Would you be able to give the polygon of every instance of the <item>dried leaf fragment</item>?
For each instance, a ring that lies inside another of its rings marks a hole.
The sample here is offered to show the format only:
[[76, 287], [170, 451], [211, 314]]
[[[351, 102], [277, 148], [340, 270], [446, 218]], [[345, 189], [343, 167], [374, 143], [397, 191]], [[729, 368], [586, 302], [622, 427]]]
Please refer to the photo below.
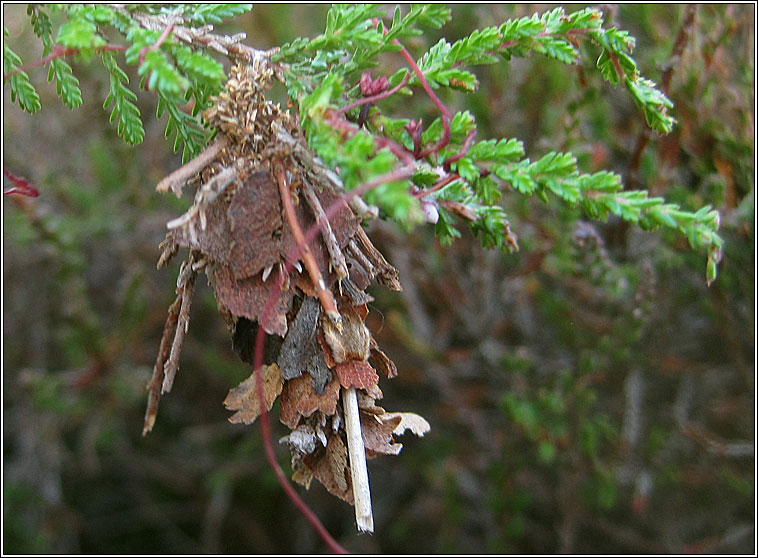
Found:
[[385, 415], [377, 416], [364, 413], [361, 413], [362, 434], [367, 458], [373, 458], [380, 454], [396, 455], [402, 450], [402, 444], [395, 444], [392, 435], [394, 430], [403, 420], [399, 417], [385, 418]]
[[[214, 272], [215, 282], [214, 287], [217, 298], [236, 316], [243, 316], [254, 321], [260, 321], [266, 306], [271, 288], [277, 289], [278, 279], [273, 284], [270, 282], [264, 283], [260, 277], [256, 276], [237, 281], [230, 266], [222, 265], [217, 265]], [[265, 331], [270, 334], [275, 334], [283, 337], [287, 331], [287, 323], [286, 314], [289, 309], [294, 293], [292, 289], [277, 292], [277, 297], [268, 319], [268, 324], [264, 324]]]
[[352, 481], [348, 461], [347, 449], [339, 434], [333, 434], [329, 439], [326, 449], [303, 457], [303, 464], [311, 471], [313, 475], [329, 492], [352, 505], [354, 501], [352, 487]]
[[352, 387], [361, 389], [373, 387], [378, 383], [379, 377], [375, 370], [365, 361], [360, 361], [352, 360], [336, 364], [334, 371], [341, 385], [347, 388]]
[[295, 318], [292, 322], [284, 339], [277, 361], [282, 371], [284, 378], [288, 380], [298, 376], [307, 368], [307, 361], [318, 349], [316, 342], [316, 327], [320, 313], [320, 304], [317, 299], [310, 297], [305, 297]]
[[311, 416], [314, 412], [319, 411], [326, 415], [332, 415], [336, 412], [340, 386], [339, 382], [335, 379], [328, 383], [321, 394], [317, 393], [308, 376], [301, 376], [286, 382], [281, 394], [281, 404], [280, 421], [292, 429], [296, 429], [301, 417]]
[[407, 429], [417, 436], [422, 437], [430, 431], [431, 427], [428, 421], [416, 413], [408, 412], [393, 412], [391, 413], [386, 413], [382, 416], [382, 420], [392, 420], [399, 417], [401, 419], [393, 431], [393, 434], [398, 435], [402, 435]]
[[[225, 408], [237, 412], [229, 418], [229, 422], [251, 424], [261, 414], [260, 401], [258, 390], [258, 381], [254, 370], [251, 376], [230, 391], [224, 401]], [[275, 364], [263, 366], [261, 370], [263, 394], [267, 410], [271, 409], [275, 400], [282, 392], [284, 384], [280, 368]]]
[[235, 279], [243, 279], [251, 276], [279, 261], [279, 243], [274, 234], [282, 228], [281, 204], [278, 190], [266, 168], [248, 176], [242, 187], [237, 189], [229, 205], [228, 214], [230, 223], [231, 243], [229, 253], [229, 263], [233, 270]]

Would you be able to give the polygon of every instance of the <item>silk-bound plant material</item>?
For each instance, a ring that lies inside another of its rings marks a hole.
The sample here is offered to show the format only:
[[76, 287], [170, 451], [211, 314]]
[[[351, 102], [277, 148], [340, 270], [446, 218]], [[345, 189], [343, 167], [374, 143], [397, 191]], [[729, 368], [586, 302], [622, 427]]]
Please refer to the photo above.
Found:
[[318, 394], [312, 384], [309, 376], [302, 375], [286, 382], [281, 394], [281, 406], [280, 421], [292, 429], [296, 428], [302, 417], [308, 417], [318, 411], [328, 416], [336, 413], [339, 396], [340, 383], [335, 378], [324, 387], [322, 393]]
[[[251, 66], [235, 66], [226, 87], [204, 114], [205, 121], [219, 132], [216, 140], [195, 159], [160, 182], [161, 190], [180, 194], [186, 185], [199, 184], [192, 205], [184, 214], [170, 222], [159, 264], [165, 264], [182, 246], [192, 251], [182, 267], [184, 275], [204, 269], [217, 300], [218, 308], [232, 335], [233, 348], [245, 362], [255, 363], [256, 334], [262, 326], [266, 334], [260, 379], [254, 374], [228, 393], [223, 405], [232, 412], [230, 422], [252, 424], [262, 413], [260, 397], [269, 411], [278, 397], [280, 402], [280, 421], [293, 431], [280, 440], [292, 451], [293, 480], [307, 487], [315, 476], [331, 493], [356, 506], [356, 522], [360, 531], [373, 531], [373, 514], [365, 458], [382, 454], [395, 455], [402, 449], [391, 437], [403, 418], [389, 415], [375, 402], [382, 397], [377, 369], [388, 378], [398, 375], [394, 363], [380, 350], [365, 323], [372, 297], [364, 291], [372, 281], [399, 291], [398, 274], [369, 240], [352, 208], [366, 205], [357, 198], [348, 205], [340, 178], [309, 150], [297, 120], [267, 101], [263, 92], [271, 76]], [[180, 341], [168, 349], [169, 337], [181, 338], [186, 331], [190, 298], [183, 288], [184, 297], [172, 307], [159, 357], [160, 368], [150, 386], [156, 386], [178, 367]], [[150, 393], [149, 424], [153, 425], [159, 392]], [[172, 364], [164, 376], [164, 362]]]
[[341, 385], [346, 388], [352, 387], [361, 389], [373, 387], [379, 382], [379, 377], [375, 370], [365, 361], [351, 360], [336, 364], [334, 370]]
[[[258, 385], [258, 381], [255, 370], [249, 377], [229, 392], [223, 403], [228, 410], [238, 411], [228, 419], [231, 423], [237, 423], [252, 424], [261, 412]], [[277, 397], [281, 394], [284, 384], [281, 371], [276, 364], [262, 366], [261, 372], [262, 388], [267, 411], [271, 409]]]
[[321, 322], [325, 341], [331, 351], [333, 360], [337, 363], [353, 360], [365, 360], [369, 357], [370, 339], [370, 333], [362, 319], [352, 310], [343, 312], [342, 328], [341, 332], [330, 320], [322, 318]]

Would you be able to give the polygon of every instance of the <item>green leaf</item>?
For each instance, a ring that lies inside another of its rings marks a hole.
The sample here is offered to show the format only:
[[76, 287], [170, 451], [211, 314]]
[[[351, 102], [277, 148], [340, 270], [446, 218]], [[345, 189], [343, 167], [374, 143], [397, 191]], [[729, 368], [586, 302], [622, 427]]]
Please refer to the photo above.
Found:
[[249, 12], [252, 8], [252, 4], [199, 4], [185, 7], [184, 15], [193, 26], [197, 26], [222, 23], [224, 19], [231, 18]]
[[50, 71], [48, 76], [48, 80], [55, 76], [56, 84], [56, 92], [66, 106], [71, 109], [76, 108], [82, 104], [82, 97], [78, 79], [73, 74], [71, 67], [63, 59], [53, 59], [50, 63]]
[[56, 43], [66, 47], [78, 49], [80, 55], [84, 57], [91, 55], [94, 49], [106, 45], [105, 39], [98, 34], [96, 25], [92, 22], [82, 18], [76, 18], [70, 20], [60, 27], [56, 41]]
[[131, 101], [136, 101], [137, 95], [126, 87], [129, 78], [119, 67], [113, 56], [109, 53], [103, 53], [102, 58], [104, 64], [110, 75], [110, 91], [103, 105], [106, 110], [112, 103], [113, 107], [110, 117], [110, 122], [118, 120], [117, 130], [120, 137], [128, 144], [135, 145], [143, 141], [145, 134], [138, 107]]
[[32, 114], [41, 108], [40, 99], [35, 89], [29, 80], [29, 76], [25, 71], [16, 71], [22, 64], [21, 58], [11, 50], [8, 44], [8, 30], [4, 26], [4, 75], [13, 74], [8, 77], [3, 79], [8, 81], [10, 85], [10, 90], [11, 102], [17, 102], [22, 109]]
[[205, 135], [202, 128], [194, 117], [182, 111], [180, 107], [183, 103], [184, 99], [180, 97], [169, 97], [166, 93], [159, 91], [159, 99], [157, 109], [157, 117], [160, 118], [165, 111], [169, 115], [164, 136], [168, 138], [174, 135], [173, 151], [177, 152], [183, 144], [182, 158], [183, 164], [200, 153], [207, 142]]

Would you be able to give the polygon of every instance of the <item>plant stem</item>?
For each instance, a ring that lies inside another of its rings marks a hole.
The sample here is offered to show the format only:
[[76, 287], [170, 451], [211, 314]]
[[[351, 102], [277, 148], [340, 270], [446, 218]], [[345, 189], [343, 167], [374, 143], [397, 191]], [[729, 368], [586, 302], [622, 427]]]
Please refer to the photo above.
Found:
[[342, 319], [338, 311], [332, 294], [327, 288], [318, 265], [313, 256], [297, 219], [291, 195], [281, 162], [274, 160], [272, 166], [279, 188], [285, 215], [300, 252], [304, 263], [314, 285], [318, 297], [326, 314], [340, 331]]
[[181, 197], [181, 190], [185, 183], [204, 168], [227, 146], [228, 142], [226, 136], [222, 136], [211, 144], [201, 153], [181, 167], [162, 179], [156, 187], [156, 191], [163, 192], [169, 190], [173, 191], [177, 197]]
[[359, 410], [356, 391], [352, 388], [342, 388], [342, 396], [345, 425], [354, 499], [354, 504], [358, 531], [373, 533], [374, 528], [370, 489], [365, 453], [365, 448], [362, 435]]

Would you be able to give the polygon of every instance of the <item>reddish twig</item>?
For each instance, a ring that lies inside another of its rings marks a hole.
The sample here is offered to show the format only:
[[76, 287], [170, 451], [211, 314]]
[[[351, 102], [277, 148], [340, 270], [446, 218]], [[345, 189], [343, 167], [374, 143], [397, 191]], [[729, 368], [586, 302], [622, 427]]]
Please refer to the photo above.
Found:
[[3, 171], [5, 175], [14, 185], [10, 187], [4, 187], [3, 194], [19, 194], [31, 197], [39, 197], [39, 191], [30, 184], [26, 178], [22, 177], [18, 177], [14, 175], [4, 166]]
[[[159, 49], [160, 47], [170, 35], [174, 27], [174, 23], [169, 23], [163, 30], [156, 42], [149, 46], [143, 47], [140, 51], [138, 57], [138, 67], [142, 66], [147, 53]], [[149, 73], [146, 77], [144, 84], [144, 88], [147, 92], [150, 90], [149, 83]]]
[[155, 50], [159, 49], [161, 45], [165, 42], [173, 30], [174, 24], [170, 22], [165, 28], [155, 43], [149, 46], [142, 48], [139, 53], [138, 60], [139, 60], [138, 65], [141, 66], [147, 53]]
[[429, 189], [423, 190], [417, 193], [413, 194], [415, 198], [419, 200], [428, 195], [432, 193], [441, 189], [452, 182], [456, 180], [461, 177], [456, 173], [452, 173], [447, 176], [439, 181]]
[[[315, 514], [299, 496], [278, 464], [272, 442], [271, 427], [264, 396], [262, 372], [265, 337], [265, 327], [259, 327], [256, 336], [254, 355], [254, 368], [259, 402], [261, 426], [265, 454], [269, 464], [286, 494], [316, 530], [333, 553], [338, 554], [349, 554], [329, 533]], [[325, 210], [325, 219], [329, 220], [351, 199], [385, 183], [406, 178], [412, 175], [414, 171], [413, 166], [405, 166], [378, 177], [342, 195]], [[265, 324], [270, 316], [277, 298], [285, 284], [301, 244], [299, 240], [297, 245], [286, 255], [284, 268], [279, 272], [279, 280], [272, 282], [267, 302], [261, 316], [261, 325]], [[320, 225], [316, 223], [310, 227], [301, 240], [306, 247], [320, 232]], [[288, 193], [282, 196], [284, 205], [286, 198], [291, 202], [291, 197]]]
[[467, 136], [460, 150], [455, 154], [447, 158], [443, 163], [443, 168], [448, 172], [452, 163], [457, 161], [464, 157], [467, 153], [473, 140], [477, 134], [477, 130], [473, 129]]
[[[272, 164], [274, 174], [278, 184], [284, 212], [306, 268], [311, 278], [324, 311], [329, 318], [339, 327], [342, 321], [332, 294], [327, 288], [318, 265], [305, 238], [297, 218], [284, 169], [280, 161], [274, 160]], [[317, 225], [315, 230], [319, 230]]]
[[422, 159], [444, 148], [450, 142], [450, 122], [452, 117], [449, 111], [433, 90], [413, 58], [404, 46], [396, 39], [392, 42], [401, 47], [400, 53], [405, 59], [418, 79], [422, 87], [435, 105], [442, 113], [443, 135], [437, 143], [431, 146], [417, 155], [417, 159]]
[[[4, 74], [4, 80], [23, 71], [36, 67], [43, 66], [52, 60], [66, 56], [69, 56], [79, 54], [80, 50], [77, 48], [64, 47], [60, 45], [54, 45], [51, 53], [48, 55], [35, 62], [24, 65]], [[96, 49], [97, 52], [106, 51], [122, 51], [126, 50], [126, 47], [121, 45], [105, 45]]]
[[[316, 530], [332, 552], [336, 554], [349, 554], [331, 535], [321, 522], [318, 517], [299, 496], [278, 464], [273, 445], [267, 407], [264, 396], [262, 372], [265, 336], [263, 327], [259, 327], [256, 335], [254, 359], [254, 367], [259, 403], [262, 435], [265, 454], [269, 464], [286, 494]], [[273, 282], [269, 292], [269, 296], [261, 320], [261, 325], [265, 322], [273, 309], [276, 300], [285, 283], [285, 278], [292, 269], [291, 261], [288, 257], [285, 266], [284, 273], [279, 273], [279, 282]]]

